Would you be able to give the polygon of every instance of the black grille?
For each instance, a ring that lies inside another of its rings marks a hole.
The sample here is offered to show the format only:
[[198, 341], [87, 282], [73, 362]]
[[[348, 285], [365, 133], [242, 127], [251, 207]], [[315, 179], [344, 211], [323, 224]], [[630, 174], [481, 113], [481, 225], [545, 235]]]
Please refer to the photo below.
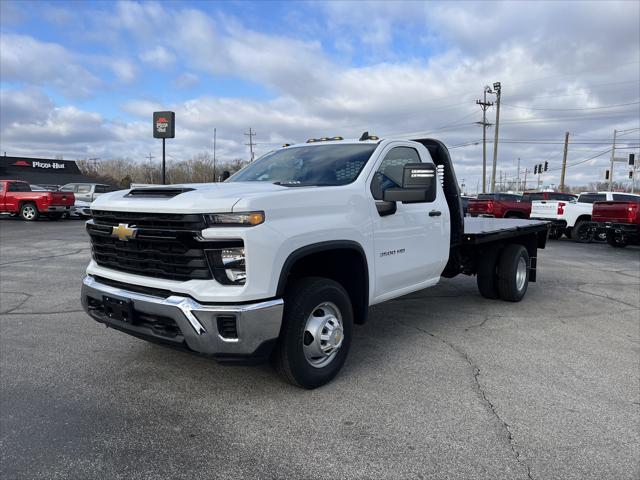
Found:
[[95, 224], [100, 225], [118, 226], [119, 222], [140, 228], [196, 231], [198, 232], [207, 227], [202, 214], [169, 214], [151, 213], [121, 212], [97, 210], [92, 210], [93, 219]]
[[236, 317], [232, 315], [221, 315], [217, 317], [217, 325], [219, 334], [224, 338], [231, 339], [238, 338]]
[[[87, 230], [91, 238], [93, 255], [98, 265], [129, 273], [181, 281], [196, 279], [211, 279], [212, 275], [204, 252], [205, 244], [197, 241], [195, 237], [205, 226], [202, 215], [192, 214], [188, 215], [93, 211], [93, 220], [87, 223]], [[134, 239], [122, 240], [112, 236], [112, 228], [117, 226], [121, 223], [137, 228]]]

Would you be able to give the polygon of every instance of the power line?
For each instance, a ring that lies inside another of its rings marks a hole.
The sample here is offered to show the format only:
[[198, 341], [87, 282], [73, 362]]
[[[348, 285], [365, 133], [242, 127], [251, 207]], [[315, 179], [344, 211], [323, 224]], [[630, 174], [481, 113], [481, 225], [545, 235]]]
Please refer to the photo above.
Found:
[[632, 105], [636, 105], [640, 104], [640, 101], [631, 102], [597, 107], [573, 108], [565, 108], [561, 109], [553, 108], [543, 108], [529, 107], [520, 105], [504, 104], [503, 105], [510, 108], [515, 108], [528, 110], [543, 111], [574, 111], [597, 110], [615, 108]]

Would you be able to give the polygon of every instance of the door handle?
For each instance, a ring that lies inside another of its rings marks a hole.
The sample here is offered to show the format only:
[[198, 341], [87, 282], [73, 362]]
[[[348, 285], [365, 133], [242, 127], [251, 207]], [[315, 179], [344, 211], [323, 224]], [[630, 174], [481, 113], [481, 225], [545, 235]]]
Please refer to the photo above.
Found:
[[432, 217], [440, 216], [441, 215], [441, 211], [440, 211], [433, 210], [429, 212], [429, 216]]

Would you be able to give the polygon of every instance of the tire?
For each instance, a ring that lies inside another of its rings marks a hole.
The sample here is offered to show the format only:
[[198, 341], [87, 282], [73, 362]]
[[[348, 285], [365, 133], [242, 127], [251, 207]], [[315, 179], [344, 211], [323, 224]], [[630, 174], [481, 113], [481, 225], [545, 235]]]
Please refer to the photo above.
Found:
[[478, 262], [477, 273], [477, 284], [480, 294], [484, 297], [490, 299], [499, 299], [497, 269], [497, 262], [499, 251], [496, 247], [483, 253]]
[[628, 244], [628, 242], [621, 236], [619, 236], [613, 233], [607, 233], [606, 238], [606, 242], [611, 246], [617, 248], [625, 248]]
[[[296, 280], [285, 292], [283, 323], [277, 345], [273, 357], [274, 366], [282, 378], [293, 385], [308, 389], [314, 389], [331, 381], [338, 373], [346, 360], [350, 345], [353, 326], [353, 313], [350, 298], [342, 286], [333, 280], [317, 277], [309, 277]], [[320, 350], [320, 333], [326, 333], [328, 329], [331, 333], [325, 343], [326, 352]], [[337, 349], [327, 348], [327, 341], [338, 345]]]
[[530, 262], [528, 252], [524, 246], [516, 244], [512, 244], [505, 247], [500, 257], [498, 264], [498, 289], [500, 298], [506, 301], [519, 302], [525, 295], [528, 287]]
[[588, 228], [589, 221], [583, 220], [578, 220], [575, 224], [571, 231], [571, 236], [572, 240], [578, 243], [590, 243], [592, 240], [592, 235], [589, 233]]
[[20, 216], [23, 220], [28, 221], [36, 221], [40, 215], [38, 210], [36, 204], [31, 202], [27, 202], [22, 205], [20, 209]]
[[505, 214], [504, 218], [521, 218], [521, 216], [520, 215], [516, 213], [510, 213], [512, 212]]
[[53, 221], [57, 221], [64, 217], [62, 213], [53, 213], [55, 214], [50, 214], [49, 213], [48, 218]]
[[572, 228], [570, 227], [568, 227], [564, 229], [564, 235], [569, 239], [573, 238], [572, 237]]

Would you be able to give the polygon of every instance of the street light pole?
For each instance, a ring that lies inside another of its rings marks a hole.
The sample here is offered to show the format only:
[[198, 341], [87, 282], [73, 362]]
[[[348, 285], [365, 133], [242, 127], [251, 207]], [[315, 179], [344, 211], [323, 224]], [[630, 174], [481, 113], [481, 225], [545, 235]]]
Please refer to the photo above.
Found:
[[493, 150], [493, 164], [491, 186], [491, 192], [493, 193], [495, 190], [495, 179], [497, 164], [498, 141], [499, 135], [500, 104], [501, 98], [501, 82], [496, 82], [493, 84], [494, 92], [496, 95], [496, 111], [495, 132]]

